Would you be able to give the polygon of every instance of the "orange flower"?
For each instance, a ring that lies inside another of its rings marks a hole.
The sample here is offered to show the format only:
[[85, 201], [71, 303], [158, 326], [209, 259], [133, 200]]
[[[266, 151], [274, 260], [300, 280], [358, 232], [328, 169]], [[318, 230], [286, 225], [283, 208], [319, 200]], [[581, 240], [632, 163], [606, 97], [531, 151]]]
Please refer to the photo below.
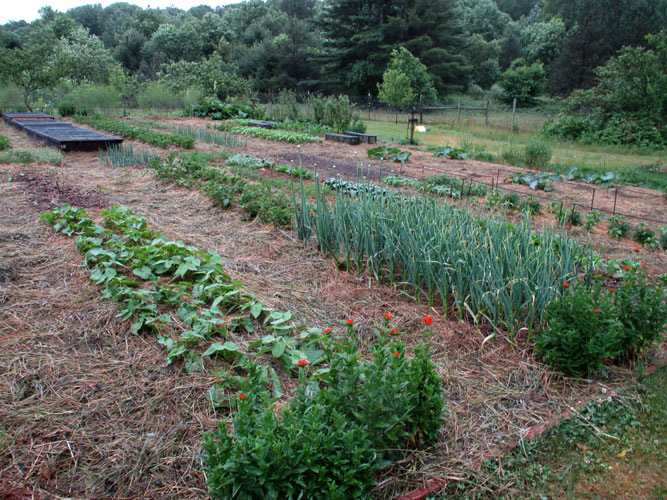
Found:
[[323, 330], [322, 334], [326, 335], [327, 334], [331, 332], [333, 330], [330, 328], [326, 328], [328, 329]]
[[244, 399], [247, 397], [243, 394], [239, 394], [238, 396], [240, 399]]
[[646, 264], [642, 264], [641, 268], [642, 267], [643, 268], [647, 268], [647, 265]]
[[633, 248], [634, 253], [635, 252], [638, 252], [642, 249], [638, 248]]
[[400, 352], [393, 352], [393, 355], [396, 356], [400, 356]]
[[298, 365], [301, 366], [307, 366], [309, 364], [307, 360], [303, 359], [302, 359], [298, 361]]
[[432, 326], [432, 320], [433, 320], [431, 316], [426, 316], [422, 318], [423, 323], [430, 326], [431, 324]]
[[569, 283], [568, 282], [564, 282], [562, 286], [566, 288], [569, 287]]
[[352, 319], [348, 319], [347, 322], [349, 325], [353, 325], [354, 324], [354, 320]]
[[391, 320], [392, 318], [392, 316], [388, 313], [384, 313], [383, 316], [385, 318], [388, 320]]
[[393, 329], [388, 332], [391, 334], [395, 334], [399, 333], [399, 330], [395, 329]]
[[627, 266], [625, 266], [625, 270], [627, 271], [631, 270], [631, 267]]
[[599, 313], [599, 309], [594, 309], [593, 313], [594, 312], [595, 313]]

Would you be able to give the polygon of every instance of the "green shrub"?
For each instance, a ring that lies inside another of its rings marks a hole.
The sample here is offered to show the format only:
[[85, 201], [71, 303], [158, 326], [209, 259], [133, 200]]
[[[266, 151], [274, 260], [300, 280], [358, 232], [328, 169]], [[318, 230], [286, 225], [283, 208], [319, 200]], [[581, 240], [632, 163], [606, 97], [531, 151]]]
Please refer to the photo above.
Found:
[[522, 166], [524, 163], [524, 153], [520, 150], [511, 148], [503, 151], [501, 155], [502, 162], [509, 165]]
[[527, 212], [532, 215], [536, 215], [540, 213], [541, 209], [541, 205], [538, 199], [532, 198], [527, 198], [521, 205], [521, 210]]
[[159, 109], [178, 109], [183, 107], [183, 100], [178, 94], [166, 85], [158, 82], [152, 82], [145, 86], [137, 96], [137, 101], [140, 107], [146, 109], [150, 109], [154, 108]]
[[633, 236], [633, 240], [638, 242], [642, 244], [645, 244], [655, 240], [655, 232], [646, 224], [642, 222], [635, 228], [635, 232]]
[[619, 215], [616, 215], [609, 218], [608, 234], [616, 239], [620, 237], [625, 237], [631, 228], [631, 227], [623, 217]]
[[584, 225], [587, 231], [591, 231], [597, 224], [600, 221], [601, 215], [600, 211], [596, 210], [591, 210], [586, 216]]
[[525, 148], [524, 157], [524, 162], [527, 167], [542, 169], [546, 167], [552, 158], [552, 149], [548, 144], [533, 137], [530, 139]]
[[571, 206], [565, 213], [564, 222], [569, 223], [574, 226], [578, 226], [582, 224], [582, 219], [581, 212], [575, 208]]
[[58, 108], [58, 114], [62, 117], [66, 117], [73, 116], [77, 114], [77, 108], [76, 103], [68, 99], [64, 99], [59, 102]]
[[519, 208], [521, 201], [519, 195], [516, 193], [508, 193], [503, 195], [501, 200], [501, 204], [510, 209], [515, 209]]
[[667, 250], [667, 226], [661, 229], [660, 234], [658, 240], [661, 247], [663, 249]]
[[249, 103], [241, 102], [223, 102], [219, 99], [215, 97], [207, 97], [199, 101], [199, 104], [191, 108], [186, 109], [186, 113], [195, 116], [210, 118], [214, 120], [221, 120], [233, 118], [245, 118], [252, 117], [253, 113], [253, 108]]
[[564, 283], [561, 295], [549, 304], [546, 311], [546, 328], [537, 336], [536, 349], [539, 356], [551, 367], [569, 375], [586, 375], [594, 373], [603, 367], [604, 362], [620, 355], [623, 336], [623, 326], [617, 317], [615, 307], [609, 296], [604, 294], [599, 283], [592, 289], [581, 283]]
[[329, 370], [320, 377], [325, 383], [305, 379], [306, 368], [300, 371], [300, 385], [291, 401], [279, 412], [275, 412], [266, 385], [268, 381], [259, 367], [251, 363], [245, 365], [248, 377], [240, 381], [241, 393], [237, 395], [230, 433], [223, 421], [218, 431], [207, 434], [204, 439], [204, 459], [211, 496], [218, 499], [271, 499], [326, 498], [330, 499], [371, 498], [370, 491], [374, 484], [372, 474], [384, 458], [391, 458], [392, 451], [410, 444], [432, 441], [439, 435], [443, 406], [439, 379], [426, 347], [417, 349], [412, 360], [407, 360], [402, 343], [391, 344], [380, 335], [377, 346], [372, 349], [373, 361], [360, 358], [354, 338], [340, 343], [331, 343], [326, 347], [331, 360]]
[[660, 338], [661, 333], [667, 321], [667, 309], [665, 289], [659, 283], [648, 279], [644, 269], [635, 270], [630, 266], [626, 266], [623, 273], [624, 284], [615, 289], [613, 293], [617, 317], [623, 327], [621, 338], [622, 353], [624, 357], [633, 358], [641, 354], [644, 349]]
[[504, 89], [504, 99], [510, 103], [515, 97], [519, 105], [535, 105], [537, 97], [544, 91], [547, 81], [547, 76], [542, 63], [536, 62], [530, 65], [522, 58], [513, 61], [509, 69], [502, 74], [498, 83]]
[[0, 151], [11, 149], [11, 144], [8, 138], [2, 135], [0, 135]]

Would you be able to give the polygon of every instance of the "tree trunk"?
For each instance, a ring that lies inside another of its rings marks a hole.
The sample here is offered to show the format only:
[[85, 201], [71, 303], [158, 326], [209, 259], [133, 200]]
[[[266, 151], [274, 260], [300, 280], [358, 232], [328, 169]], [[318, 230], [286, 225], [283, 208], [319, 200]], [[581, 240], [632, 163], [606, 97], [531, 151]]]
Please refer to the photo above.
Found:
[[28, 97], [30, 93], [29, 89], [25, 88], [23, 93], [24, 95], [24, 103], [29, 112], [33, 112], [33, 110], [29, 104], [28, 99]]

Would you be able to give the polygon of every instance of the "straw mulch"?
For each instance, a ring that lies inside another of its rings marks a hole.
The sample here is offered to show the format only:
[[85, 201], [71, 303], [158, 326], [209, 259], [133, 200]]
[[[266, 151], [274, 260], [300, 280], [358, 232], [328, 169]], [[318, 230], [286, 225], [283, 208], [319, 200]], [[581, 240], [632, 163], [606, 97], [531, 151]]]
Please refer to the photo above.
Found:
[[[0, 450], [0, 493], [21, 498], [206, 498], [205, 478], [198, 458], [202, 433], [216, 428], [218, 417], [207, 399], [207, 391], [216, 380], [212, 372], [185, 374], [180, 366], [166, 366], [164, 351], [151, 336], [129, 334], [129, 324], [118, 321], [114, 303], [99, 299], [99, 289], [91, 285], [72, 239], [56, 234], [37, 220], [44, 207], [35, 205], [36, 195], [8, 178], [13, 166], [0, 173], [0, 256], [0, 366], [2, 370], [0, 397]], [[124, 203], [169, 237], [221, 254], [229, 273], [268, 306], [292, 311], [305, 325], [343, 329], [345, 318], [354, 318], [363, 346], [371, 340], [384, 312], [391, 313], [408, 346], [424, 342], [422, 316], [435, 316], [432, 336], [434, 359], [442, 376], [447, 408], [440, 440], [431, 450], [411, 454], [393, 467], [378, 474], [377, 498], [390, 499], [432, 477], [460, 479], [474, 473], [482, 455], [510, 442], [564, 410], [614, 390], [633, 378], [629, 370], [618, 368], [605, 380], [569, 380], [547, 371], [526, 348], [511, 348], [502, 338], [483, 343], [488, 332], [446, 318], [361, 275], [343, 272], [313, 249], [297, 243], [291, 235], [254, 222], [247, 224], [235, 210], [221, 212], [199, 193], [166, 186], [156, 181], [148, 171], [103, 168], [93, 153], [68, 154], [66, 165], [58, 171], [60, 182], [78, 192], [98, 192], [105, 203]], [[45, 185], [49, 184], [49, 167], [33, 166], [29, 173]], [[99, 209], [91, 201], [90, 214], [96, 218]], [[295, 383], [282, 375], [286, 388]]]

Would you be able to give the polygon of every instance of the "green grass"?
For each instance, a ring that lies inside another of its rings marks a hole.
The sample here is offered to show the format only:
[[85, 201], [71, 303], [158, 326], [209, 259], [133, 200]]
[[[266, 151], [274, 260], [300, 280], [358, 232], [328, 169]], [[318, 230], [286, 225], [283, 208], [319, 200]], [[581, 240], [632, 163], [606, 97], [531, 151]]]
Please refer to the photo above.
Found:
[[47, 164], [59, 166], [63, 163], [63, 157], [61, 153], [55, 150], [44, 148], [42, 149], [33, 149], [27, 150], [13, 149], [0, 152], [0, 164], [14, 163], [29, 164], [35, 163], [42, 164]]
[[[659, 170], [667, 164], [667, 152], [661, 151], [630, 149], [618, 146], [596, 146], [576, 144], [551, 140], [543, 140], [554, 150], [549, 170], [565, 174], [572, 165], [602, 173], [611, 170], [622, 175], [624, 184], [636, 185], [661, 190], [667, 190], [667, 175]], [[506, 128], [486, 127], [482, 124], [459, 125], [441, 124], [426, 125], [427, 133], [414, 133], [421, 149], [436, 149], [447, 145], [478, 152], [487, 152], [495, 155], [497, 163], [503, 163], [502, 156], [510, 152], [521, 152], [530, 139], [539, 128], [531, 127], [533, 133], [522, 131], [512, 133]], [[378, 140], [388, 142], [399, 142], [407, 137], [406, 124], [383, 121], [366, 120], [367, 132], [378, 136]], [[538, 123], [537, 119], [533, 118], [534, 122]]]
[[483, 466], [482, 474], [476, 479], [451, 484], [441, 499], [475, 500], [488, 499], [539, 499], [564, 498], [581, 499], [626, 498], [649, 499], [667, 498], [667, 368], [662, 368], [642, 380], [638, 386], [608, 402], [608, 393], [601, 393], [598, 401], [579, 411], [578, 415], [564, 421], [542, 437], [523, 443], [513, 452], [501, 460], [487, 460]]

